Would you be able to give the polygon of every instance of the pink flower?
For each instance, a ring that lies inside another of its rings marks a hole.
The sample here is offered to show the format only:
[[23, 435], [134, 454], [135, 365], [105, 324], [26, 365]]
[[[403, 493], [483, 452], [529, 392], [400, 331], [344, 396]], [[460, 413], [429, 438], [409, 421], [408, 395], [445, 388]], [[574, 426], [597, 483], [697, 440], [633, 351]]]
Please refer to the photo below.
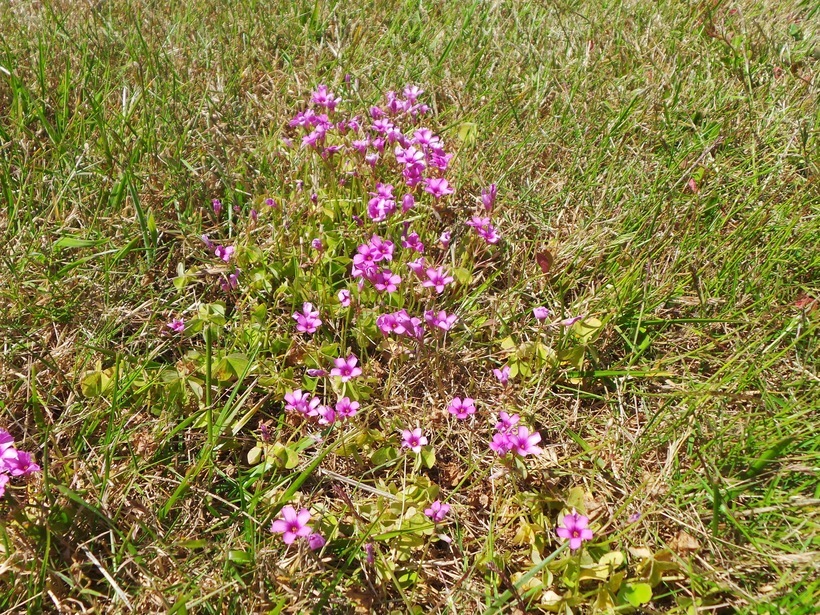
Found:
[[487, 188], [482, 191], [481, 199], [486, 211], [492, 211], [496, 199], [497, 193], [497, 186], [493, 183]]
[[407, 263], [408, 268], [418, 277], [421, 278], [426, 268], [426, 265], [423, 257], [418, 257], [418, 258]]
[[337, 297], [341, 305], [348, 308], [351, 304], [351, 294], [349, 290], [343, 289], [338, 292]]
[[561, 320], [558, 324], [562, 326], [567, 327], [571, 326], [584, 318], [581, 316], [575, 316]]
[[502, 369], [494, 368], [492, 371], [494, 375], [499, 381], [501, 384], [505, 385], [508, 383], [510, 371], [510, 366], [506, 365], [501, 368]]
[[0, 429], [0, 454], [4, 453], [7, 450], [14, 446], [14, 440], [10, 433], [6, 430]]
[[215, 215], [219, 216], [221, 212], [222, 208], [222, 204], [220, 200], [218, 199], [213, 199], [212, 202], [212, 207], [215, 214]]
[[331, 369], [330, 375], [341, 377], [342, 382], [346, 382], [362, 374], [362, 369], [357, 366], [358, 359], [353, 355], [351, 355], [346, 358], [338, 358], [334, 359], [334, 363], [335, 367]]
[[329, 406], [321, 405], [316, 408], [316, 414], [319, 418], [318, 419], [319, 424], [324, 425], [331, 425], [336, 421], [337, 415], [336, 410]]
[[348, 397], [343, 397], [337, 401], [335, 408], [336, 413], [339, 417], [348, 418], [355, 416], [360, 406], [359, 402], [355, 401], [351, 401]]
[[318, 310], [314, 310], [314, 306], [309, 302], [304, 302], [302, 313], [296, 312], [291, 316], [297, 323], [296, 329], [300, 332], [305, 333], [314, 333], [322, 323]]
[[220, 285], [222, 289], [226, 293], [233, 289], [237, 288], [238, 284], [238, 275], [240, 271], [237, 267], [234, 272], [228, 275], [227, 277], [220, 280]]
[[[393, 186], [389, 184], [384, 184], [378, 183], [376, 187], [376, 193], [370, 192], [371, 198], [368, 202], [368, 214], [374, 222], [380, 222], [385, 220], [396, 211], [396, 204], [393, 195]], [[378, 158], [378, 154], [368, 154], [366, 158], [369, 161], [368, 157], [373, 155], [377, 158], [370, 163], [374, 165]]]
[[454, 190], [450, 186], [447, 180], [443, 178], [426, 178], [425, 183], [424, 190], [434, 196], [437, 200], [448, 195], [453, 194]]
[[499, 420], [495, 427], [496, 430], [501, 433], [509, 433], [514, 426], [519, 422], [520, 416], [517, 414], [510, 415], [504, 411], [499, 412]]
[[448, 247], [451, 241], [451, 232], [449, 231], [444, 231], [441, 235], [439, 239], [439, 243], [444, 247]]
[[311, 377], [324, 377], [329, 375], [329, 372], [327, 370], [318, 368], [312, 368], [306, 370], [307, 375]]
[[423, 336], [423, 329], [420, 318], [412, 317], [403, 309], [399, 311], [389, 314], [380, 315], [377, 319], [377, 326], [385, 336], [391, 333], [398, 335], [405, 335], [420, 338]]
[[6, 486], [10, 479], [8, 475], [3, 473], [4, 474], [0, 474], [0, 498], [4, 497]]
[[320, 404], [320, 399], [317, 397], [312, 397], [308, 391], [302, 392], [300, 388], [285, 394], [284, 399], [286, 403], [285, 407], [285, 411], [290, 412], [295, 411], [307, 416], [315, 416], [318, 412], [317, 408]]
[[309, 548], [314, 551], [322, 548], [326, 543], [326, 539], [322, 535], [317, 532], [312, 532], [307, 538]]
[[442, 267], [436, 268], [429, 268], [426, 270], [427, 280], [423, 281], [422, 287], [435, 288], [437, 294], [441, 294], [444, 291], [445, 285], [453, 282], [454, 278], [446, 274], [446, 273]]
[[541, 439], [540, 433], [536, 432], [530, 435], [528, 427], [520, 426], [515, 434], [510, 431], [509, 438], [511, 445], [511, 450], [516, 454], [522, 457], [529, 455], [539, 455], [542, 451], [541, 447], [536, 446]]
[[499, 242], [501, 238], [491, 223], [489, 218], [485, 218], [474, 216], [466, 225], [473, 227], [476, 233], [481, 237], [489, 244], [495, 244]]
[[373, 283], [373, 284], [377, 291], [392, 293], [396, 292], [401, 281], [401, 277], [388, 269], [378, 270], [367, 278]]
[[229, 262], [234, 254], [235, 250], [234, 246], [220, 246], [215, 246], [214, 252], [215, 256], [221, 259], [225, 262]]
[[420, 453], [422, 447], [428, 444], [428, 440], [422, 433], [422, 428], [416, 428], [413, 430], [402, 430], [402, 447], [409, 448], [415, 453]]
[[425, 321], [429, 326], [439, 328], [446, 331], [452, 328], [457, 320], [457, 316], [454, 314], [447, 315], [446, 311], [442, 310], [437, 313], [435, 311], [429, 310], [424, 313]]
[[448, 411], [457, 418], [462, 420], [465, 419], [469, 416], [475, 414], [476, 410], [473, 399], [468, 397], [462, 399], [458, 397], [454, 397], [448, 405]]
[[491, 442], [489, 446], [492, 451], [503, 457], [512, 449], [512, 443], [509, 434], [501, 432], [494, 434]]
[[442, 521], [450, 510], [450, 505], [441, 502], [437, 498], [430, 506], [430, 507], [424, 510], [424, 514], [430, 518], [436, 523], [438, 523]]
[[335, 110], [336, 106], [341, 102], [341, 98], [334, 98], [334, 94], [324, 85], [319, 85], [316, 90], [312, 95], [311, 99], [313, 103], [326, 108], [330, 111]]
[[289, 505], [282, 509], [282, 518], [273, 521], [270, 530], [273, 533], [279, 533], [283, 534], [283, 541], [288, 545], [292, 544], [298, 537], [307, 537], [313, 532], [307, 524], [311, 517], [310, 513], [307, 509], [303, 508], [297, 513], [293, 507]]
[[185, 327], [184, 320], [180, 318], [178, 319], [174, 319], [165, 325], [173, 331], [177, 333], [182, 333]]
[[271, 199], [270, 197], [265, 199], [264, 204], [268, 206], [269, 207], [276, 207], [277, 205], [276, 201], [272, 198]]
[[324, 251], [324, 246], [320, 238], [314, 238], [311, 243], [311, 246], [316, 250], [320, 252]]
[[373, 235], [370, 241], [367, 245], [373, 257], [373, 262], [379, 262], [383, 260], [392, 261], [394, 250], [394, 243], [388, 240], [383, 240], [379, 235]]
[[533, 309], [533, 315], [537, 320], [542, 322], [548, 318], [551, 312], [546, 308], [542, 306], [540, 306]]
[[571, 550], [575, 551], [582, 546], [583, 541], [590, 541], [593, 537], [593, 532], [588, 527], [588, 517], [580, 515], [573, 509], [572, 513], [563, 517], [562, 521], [563, 527], [557, 528], [556, 532], [559, 537], [569, 541]]
[[33, 462], [30, 453], [13, 448], [10, 448], [3, 452], [2, 457], [0, 457], [0, 472], [4, 471], [14, 477], [26, 476], [40, 471], [40, 467]]
[[402, 198], [402, 213], [406, 213], [415, 206], [415, 200], [412, 194], [407, 193]]
[[411, 249], [419, 253], [424, 253], [424, 245], [421, 241], [419, 235], [414, 232], [406, 236], [402, 236], [401, 243], [403, 248]]

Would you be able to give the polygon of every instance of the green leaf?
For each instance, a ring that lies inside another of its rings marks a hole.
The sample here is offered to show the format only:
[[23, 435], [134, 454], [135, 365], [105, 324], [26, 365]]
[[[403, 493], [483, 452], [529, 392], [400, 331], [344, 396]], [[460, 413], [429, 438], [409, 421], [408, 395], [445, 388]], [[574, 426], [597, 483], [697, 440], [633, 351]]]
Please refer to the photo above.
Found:
[[464, 268], [457, 268], [450, 271], [455, 278], [460, 284], [465, 286], [469, 285], [472, 281], [472, 274], [468, 269]]
[[234, 563], [243, 565], [252, 563], [253, 559], [251, 554], [249, 552], [240, 550], [228, 550], [228, 560]]
[[53, 244], [53, 248], [56, 250], [67, 248], [78, 248], [96, 246], [105, 243], [107, 239], [92, 240], [88, 239], [84, 239], [72, 236], [62, 236]]
[[389, 447], [384, 447], [377, 450], [371, 455], [370, 460], [374, 466], [380, 466], [395, 460], [398, 458], [399, 454], [396, 448], [388, 446]]
[[593, 317], [589, 317], [575, 323], [571, 328], [571, 330], [579, 340], [582, 345], [588, 345], [594, 338], [602, 326], [602, 322], [598, 319]]
[[423, 465], [429, 469], [433, 468], [436, 462], [436, 456], [433, 447], [428, 445], [423, 447], [420, 453], [420, 455]]
[[459, 127], [457, 134], [458, 139], [465, 144], [471, 144], [475, 143], [477, 132], [477, 125], [473, 122], [463, 122]]
[[628, 602], [634, 607], [638, 607], [651, 601], [652, 597], [652, 587], [647, 583], [628, 583], [622, 587], [619, 593], [619, 597]]

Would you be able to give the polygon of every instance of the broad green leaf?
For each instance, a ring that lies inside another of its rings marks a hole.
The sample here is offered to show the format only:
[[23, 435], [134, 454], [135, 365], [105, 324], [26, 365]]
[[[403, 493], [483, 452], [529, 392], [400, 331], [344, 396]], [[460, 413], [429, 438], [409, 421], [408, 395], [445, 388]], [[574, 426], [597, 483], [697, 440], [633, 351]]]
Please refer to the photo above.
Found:
[[638, 607], [651, 601], [652, 597], [652, 587], [647, 583], [626, 583], [621, 589], [619, 596], [633, 606]]

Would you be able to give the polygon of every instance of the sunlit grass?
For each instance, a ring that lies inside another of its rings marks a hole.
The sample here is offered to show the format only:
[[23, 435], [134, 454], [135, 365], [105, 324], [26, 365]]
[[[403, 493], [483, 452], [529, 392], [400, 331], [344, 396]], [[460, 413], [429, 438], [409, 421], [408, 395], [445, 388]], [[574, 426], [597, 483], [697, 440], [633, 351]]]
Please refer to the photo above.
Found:
[[[623, 554], [625, 578], [652, 581], [652, 609], [683, 612], [691, 605], [754, 612], [759, 605], [806, 613], [818, 602], [818, 278], [818, 11], [807, 2], [744, 2], [722, 6], [674, 3], [428, 3], [192, 2], [182, 5], [119, 1], [90, 4], [25, 1], [0, 6], [0, 330], [0, 422], [44, 469], [39, 479], [15, 485], [0, 505], [0, 607], [11, 610], [274, 612], [374, 610], [476, 612], [547, 602], [544, 591], [566, 596], [567, 552], [526, 577], [561, 545], [553, 532], [562, 507], [577, 506], [591, 517], [596, 534], [586, 555]], [[430, 234], [470, 218], [483, 187], [499, 183], [495, 218], [505, 242], [500, 248], [448, 256], [450, 269], [469, 269], [444, 308], [459, 315], [458, 333], [410, 361], [386, 343], [366, 374], [373, 393], [349, 434], [320, 446], [282, 417], [282, 395], [308, 364], [293, 334], [299, 292], [321, 295], [340, 345], [324, 349], [326, 360], [382, 340], [332, 303], [348, 272], [330, 260], [294, 294], [278, 296], [259, 314], [246, 279], [235, 294], [222, 293], [200, 236], [259, 250], [275, 287], [313, 256], [307, 242], [295, 260], [286, 229], [338, 235], [338, 255], [353, 256], [357, 242], [348, 217], [361, 203], [354, 187], [340, 188], [319, 161], [302, 164], [281, 153], [284, 128], [318, 83], [329, 83], [357, 113], [410, 82], [425, 88], [434, 128], [457, 154], [446, 177], [457, 189], [444, 211], [418, 220]], [[514, 408], [542, 436], [543, 456], [503, 478], [489, 456], [487, 416]], [[288, 501], [310, 506], [330, 540], [321, 556], [285, 547], [267, 528]], [[391, 534], [398, 496], [421, 502], [423, 493], [451, 504], [450, 545], [428, 531]], [[604, 323], [575, 368], [571, 338], [538, 326], [531, 309], [544, 305], [561, 318], [589, 314]], [[264, 198], [289, 198], [298, 179], [339, 212], [338, 227], [310, 215], [310, 201], [280, 214], [264, 208]], [[446, 407], [453, 386], [477, 399], [483, 430], [472, 435], [449, 419]], [[400, 453], [399, 429], [424, 424], [437, 456], [430, 468]], [[197, 310], [224, 300], [233, 329], [170, 336], [165, 324], [177, 317], [219, 324], [222, 314]], [[273, 432], [282, 466], [262, 471], [247, 455], [258, 444], [260, 421]], [[530, 371], [503, 388], [491, 374], [515, 351]], [[587, 579], [576, 591], [578, 611], [592, 610], [604, 583]], [[555, 370], [537, 359], [541, 339], [566, 360]], [[211, 211], [213, 197], [226, 204], [218, 222]], [[250, 207], [260, 210], [259, 225], [245, 224]], [[549, 253], [545, 274], [536, 257]]]

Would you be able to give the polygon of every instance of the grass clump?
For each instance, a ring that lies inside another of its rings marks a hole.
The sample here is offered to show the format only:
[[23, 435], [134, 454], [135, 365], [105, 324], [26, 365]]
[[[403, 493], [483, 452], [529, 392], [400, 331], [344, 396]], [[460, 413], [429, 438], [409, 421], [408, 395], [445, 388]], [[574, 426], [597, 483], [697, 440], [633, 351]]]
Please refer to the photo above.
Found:
[[653, 4], [333, 3], [188, 3], [185, 7], [117, 1], [99, 4], [13, 2], [0, 7], [0, 231], [2, 235], [0, 425], [40, 468], [25, 478], [11, 471], [0, 506], [3, 610], [179, 612], [629, 611], [810, 612], [817, 600], [817, 388], [818, 215], [817, 10], [808, 3]]

